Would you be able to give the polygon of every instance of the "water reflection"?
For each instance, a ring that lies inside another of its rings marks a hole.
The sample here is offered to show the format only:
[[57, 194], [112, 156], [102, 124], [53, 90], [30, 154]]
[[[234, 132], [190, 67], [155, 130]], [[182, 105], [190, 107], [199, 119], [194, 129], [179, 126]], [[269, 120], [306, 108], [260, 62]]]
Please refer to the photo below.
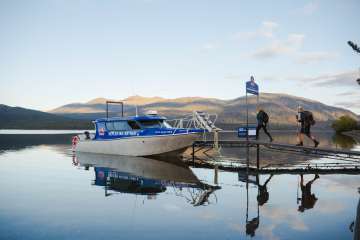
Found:
[[[297, 174], [256, 174], [248, 175], [245, 171], [237, 173], [200, 168], [190, 168], [177, 159], [154, 159], [121, 157], [91, 154], [79, 154], [73, 156], [70, 150], [70, 137], [58, 135], [52, 136], [28, 136], [14, 136], [10, 139], [3, 138], [0, 148], [7, 153], [0, 155], [0, 195], [2, 203], [0, 207], [0, 239], [96, 239], [101, 238], [116, 239], [120, 236], [124, 239], [242, 239], [248, 237], [254, 239], [351, 239], [359, 234], [359, 196], [356, 190], [359, 186], [359, 175], [321, 174], [318, 179], [314, 174], [301, 175]], [[277, 159], [280, 153], [260, 152], [260, 157], [271, 163], [282, 160], [289, 162], [303, 161], [302, 156], [284, 153]], [[84, 203], [86, 207], [81, 207], [75, 203]], [[105, 233], [97, 229], [106, 229]], [[333, 141], [330, 135], [329, 142]]]
[[36, 135], [30, 134], [0, 134], [0, 153], [11, 150], [11, 151], [20, 150], [26, 148], [38, 146], [43, 145], [55, 145], [57, 146], [62, 145], [62, 146], [71, 144], [71, 138], [74, 134], [55, 134], [57, 135], [49, 134], [34, 134]]
[[[246, 172], [242, 171], [238, 173], [238, 177], [239, 181], [246, 183], [247, 200], [246, 211], [246, 216], [245, 231], [248, 236], [254, 237], [256, 232], [260, 225], [261, 207], [265, 206], [269, 200], [270, 192], [268, 189], [268, 184], [275, 178], [273, 174], [266, 176], [260, 174], [250, 175]], [[317, 196], [312, 191], [312, 186], [320, 177], [317, 173], [310, 181], [305, 182], [303, 173], [298, 175], [300, 180], [295, 187], [300, 188], [301, 193], [301, 197], [299, 197], [299, 188], [296, 192], [297, 196], [296, 196], [298, 208], [298, 212], [302, 213], [306, 210], [314, 208], [315, 204], [318, 200]], [[252, 205], [249, 199], [249, 192], [253, 188], [257, 188], [256, 216], [251, 218], [249, 217], [250, 213], [249, 208]], [[265, 179], [263, 183], [261, 183], [261, 176]], [[279, 196], [274, 196], [276, 203], [276, 199], [279, 200]]]
[[211, 185], [201, 182], [194, 174], [188, 166], [178, 159], [172, 159], [168, 161], [139, 157], [119, 156], [84, 153], [77, 153], [73, 158], [73, 165], [82, 167], [86, 170], [94, 169], [95, 178], [92, 185], [100, 186], [104, 188], [104, 193], [105, 197], [120, 193], [123, 193], [148, 196], [147, 199], [155, 199], [158, 194], [163, 193], [169, 188], [173, 189], [175, 194], [180, 197], [184, 197], [186, 201], [195, 206], [209, 205], [212, 201], [210, 199], [213, 194], [216, 201], [215, 191], [221, 188], [215, 185]]
[[[359, 240], [360, 238], [360, 198], [358, 202], [357, 209], [355, 219], [356, 220], [352, 221], [349, 227], [349, 229], [353, 234], [354, 238], [352, 239], [356, 240]], [[358, 190], [358, 191], [360, 195], [360, 187]]]
[[257, 176], [257, 180], [258, 192], [257, 200], [260, 206], [264, 205], [269, 199], [269, 193], [267, 187], [267, 185], [273, 176], [272, 173], [265, 182], [261, 185], [259, 180], [259, 176]]
[[339, 134], [335, 134], [332, 138], [333, 141], [336, 146], [344, 149], [350, 149], [354, 148], [357, 143], [353, 138], [345, 135]]
[[[256, 185], [258, 191], [257, 196], [257, 216], [249, 220], [249, 204], [247, 201], [247, 205], [246, 220], [246, 235], [251, 235], [249, 236], [254, 237], [256, 231], [259, 226], [260, 222], [260, 206], [263, 206], [269, 199], [269, 193], [267, 188], [267, 184], [269, 183], [273, 176], [274, 175], [271, 175], [267, 178], [263, 184], [260, 184], [260, 177], [257, 173], [256, 177], [256, 181], [254, 182], [248, 179], [247, 177], [247, 183], [252, 183]], [[249, 189], [247, 184], [247, 200], [248, 202], [249, 201], [248, 192]]]
[[298, 211], [300, 212], [304, 212], [305, 210], [313, 208], [315, 204], [318, 199], [311, 191], [311, 187], [314, 182], [319, 178], [319, 175], [317, 174], [316, 173], [313, 179], [309, 181], [304, 185], [304, 181], [303, 174], [301, 174], [300, 177], [301, 178], [300, 182], [301, 192], [302, 194], [300, 200], [298, 197], [298, 201], [299, 199], [301, 203], [299, 206]]

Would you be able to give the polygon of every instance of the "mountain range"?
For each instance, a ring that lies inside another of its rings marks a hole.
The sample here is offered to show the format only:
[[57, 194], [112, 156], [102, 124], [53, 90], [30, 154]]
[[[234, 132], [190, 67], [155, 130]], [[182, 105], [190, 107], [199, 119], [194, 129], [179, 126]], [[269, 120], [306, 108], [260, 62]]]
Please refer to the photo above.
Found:
[[[158, 97], [152, 97], [132, 96], [125, 99], [118, 100], [123, 102], [125, 115], [135, 115], [137, 110], [140, 115], [149, 110], [154, 110], [170, 119], [180, 118], [192, 113], [192, 111], [205, 111], [218, 116], [216, 126], [226, 129], [233, 129], [246, 122], [246, 97], [241, 97], [230, 100], [223, 100], [214, 98], [192, 97], [188, 97], [169, 99]], [[93, 128], [91, 121], [98, 118], [105, 117], [106, 101], [115, 99], [96, 98], [84, 103], [74, 103], [63, 105], [48, 112], [44, 112], [18, 107], [11, 107], [6, 105], [0, 104], [0, 129], [89, 129]], [[293, 128], [296, 124], [295, 116], [299, 105], [312, 112], [313, 112], [316, 122], [316, 129], [329, 128], [333, 121], [343, 115], [347, 115], [359, 120], [359, 116], [348, 110], [341, 108], [330, 106], [317, 101], [284, 94], [264, 93], [259, 98], [259, 106], [268, 112], [270, 119], [270, 126], [272, 129]], [[254, 123], [256, 114], [257, 98], [252, 96], [247, 99], [249, 114], [249, 122]], [[121, 107], [118, 105], [109, 105], [109, 116], [121, 116]]]
[[[230, 100], [223, 100], [214, 98], [188, 97], [169, 99], [158, 97], [152, 97], [132, 96], [125, 99], [117, 100], [124, 102], [124, 110], [127, 115], [134, 115], [137, 107], [140, 114], [150, 110], [157, 110], [159, 114], [172, 118], [182, 117], [190, 113], [195, 110], [200, 111], [204, 111], [218, 115], [217, 125], [237, 125], [246, 122], [246, 97], [241, 97]], [[312, 111], [319, 127], [329, 127], [334, 120], [343, 115], [348, 115], [358, 120], [358, 116], [354, 113], [348, 110], [341, 108], [327, 105], [320, 102], [309, 99], [284, 94], [268, 93], [262, 93], [259, 99], [259, 106], [269, 113], [271, 126], [275, 127], [296, 125], [295, 115], [297, 114], [297, 107], [301, 105], [304, 109]], [[85, 103], [74, 103], [65, 105], [54, 109], [48, 112], [68, 118], [88, 120], [105, 116], [105, 104], [108, 99], [114, 101], [114, 99], [96, 98]], [[250, 122], [255, 122], [257, 99], [254, 95], [248, 98], [249, 116]], [[122, 113], [119, 105], [111, 105], [109, 108], [110, 116], [118, 116]]]

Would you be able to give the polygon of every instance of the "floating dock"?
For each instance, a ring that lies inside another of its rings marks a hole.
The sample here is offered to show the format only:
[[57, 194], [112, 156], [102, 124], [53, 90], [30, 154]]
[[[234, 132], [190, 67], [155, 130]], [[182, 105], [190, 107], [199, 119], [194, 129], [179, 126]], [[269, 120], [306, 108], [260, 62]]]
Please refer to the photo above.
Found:
[[[196, 167], [205, 167], [212, 168], [216, 167], [223, 170], [232, 171], [238, 171], [246, 169], [248, 171], [256, 171], [264, 173], [291, 173], [295, 174], [304, 173], [320, 173], [324, 174], [337, 172], [335, 173], [360, 174], [360, 151], [354, 151], [341, 149], [327, 148], [318, 148], [279, 143], [258, 141], [254, 140], [222, 140], [220, 141], [197, 141], [193, 143], [192, 150], [192, 159], [188, 159], [186, 160]], [[317, 158], [331, 159], [336, 161], [330, 162], [304, 162], [296, 164], [270, 164], [266, 166], [260, 167], [261, 158], [259, 157], [261, 150], [275, 151], [283, 153], [299, 154]], [[220, 149], [223, 148], [243, 148], [247, 150], [244, 157], [247, 161], [235, 161], [218, 158], [203, 159], [198, 157], [197, 154], [200, 150], [208, 149], [205, 152], [211, 149]], [[249, 157], [249, 149], [256, 149], [256, 166], [250, 164]]]
[[213, 147], [217, 145], [220, 147], [229, 148], [233, 147], [237, 148], [242, 147], [256, 147], [263, 146], [269, 149], [277, 150], [285, 152], [293, 152], [305, 154], [309, 154], [324, 157], [337, 157], [355, 159], [360, 161], [360, 151], [354, 151], [341, 149], [325, 148], [318, 148], [303, 146], [299, 146], [288, 144], [269, 142], [258, 141], [252, 140], [223, 140], [221, 141], [195, 141], [193, 144], [193, 148], [198, 147]]

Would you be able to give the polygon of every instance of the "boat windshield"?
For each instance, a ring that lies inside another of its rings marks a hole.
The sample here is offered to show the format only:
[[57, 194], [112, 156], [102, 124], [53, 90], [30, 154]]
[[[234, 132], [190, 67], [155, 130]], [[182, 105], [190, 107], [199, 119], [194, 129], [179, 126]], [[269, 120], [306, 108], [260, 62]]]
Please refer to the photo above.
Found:
[[128, 122], [128, 123], [133, 130], [137, 130], [141, 129], [141, 128], [137, 122], [132, 120], [131, 120], [129, 121]]
[[142, 128], [171, 128], [171, 125], [165, 121], [163, 120], [142, 120], [137, 122], [141, 123], [140, 124]]

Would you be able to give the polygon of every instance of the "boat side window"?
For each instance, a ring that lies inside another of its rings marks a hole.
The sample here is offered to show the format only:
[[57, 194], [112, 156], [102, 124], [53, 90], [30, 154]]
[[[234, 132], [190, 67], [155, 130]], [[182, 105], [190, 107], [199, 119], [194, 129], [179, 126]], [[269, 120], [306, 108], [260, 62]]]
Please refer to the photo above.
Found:
[[143, 128], [170, 128], [171, 126], [167, 123], [162, 120], [141, 120], [143, 121], [139, 121], [139, 122]]
[[128, 121], [129, 126], [134, 130], [138, 130], [141, 129], [141, 128], [136, 121], [129, 120], [131, 121]]
[[129, 126], [129, 125], [127, 121], [116, 121], [112, 122], [108, 122], [106, 123], [106, 127], [108, 131], [129, 131], [133, 129]]

